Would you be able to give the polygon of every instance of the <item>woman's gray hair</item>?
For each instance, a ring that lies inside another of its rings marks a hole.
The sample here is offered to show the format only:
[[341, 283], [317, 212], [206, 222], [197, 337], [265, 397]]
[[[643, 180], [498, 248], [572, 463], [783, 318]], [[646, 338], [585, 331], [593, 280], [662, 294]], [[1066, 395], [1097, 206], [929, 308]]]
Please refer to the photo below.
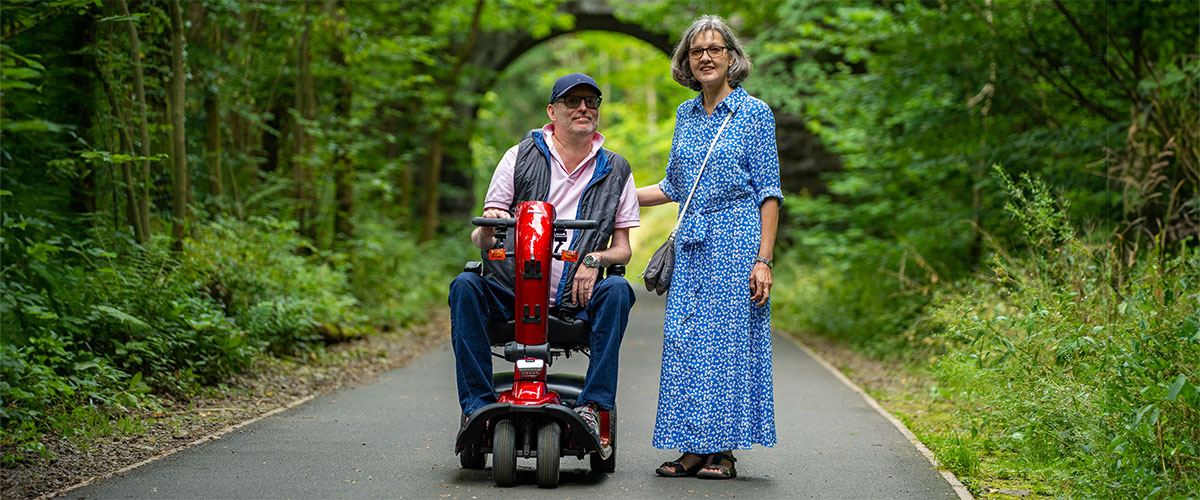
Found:
[[714, 15], [702, 15], [693, 22], [683, 33], [671, 59], [672, 76], [678, 83], [695, 91], [701, 90], [701, 85], [691, 71], [689, 60], [689, 52], [691, 41], [701, 33], [712, 30], [717, 32], [723, 37], [727, 49], [732, 58], [733, 62], [727, 74], [728, 83], [732, 88], [736, 88], [749, 76], [752, 65], [742, 46], [740, 41], [736, 34], [721, 17]]

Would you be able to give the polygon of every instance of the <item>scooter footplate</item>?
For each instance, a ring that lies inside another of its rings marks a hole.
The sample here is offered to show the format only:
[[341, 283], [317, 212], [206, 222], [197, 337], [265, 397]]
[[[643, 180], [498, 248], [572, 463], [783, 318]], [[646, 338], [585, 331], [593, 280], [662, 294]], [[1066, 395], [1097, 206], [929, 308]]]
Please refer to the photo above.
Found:
[[488, 422], [502, 418], [513, 418], [526, 417], [557, 421], [562, 424], [563, 432], [569, 436], [574, 444], [573, 448], [582, 448], [585, 453], [595, 452], [601, 455], [600, 459], [606, 459], [612, 454], [612, 447], [602, 447], [598, 437], [589, 432], [586, 424], [580, 416], [573, 410], [564, 406], [551, 404], [547, 405], [527, 406], [508, 403], [493, 403], [480, 409], [470, 416], [466, 424], [459, 432], [456, 441], [456, 455], [469, 447], [487, 447]]

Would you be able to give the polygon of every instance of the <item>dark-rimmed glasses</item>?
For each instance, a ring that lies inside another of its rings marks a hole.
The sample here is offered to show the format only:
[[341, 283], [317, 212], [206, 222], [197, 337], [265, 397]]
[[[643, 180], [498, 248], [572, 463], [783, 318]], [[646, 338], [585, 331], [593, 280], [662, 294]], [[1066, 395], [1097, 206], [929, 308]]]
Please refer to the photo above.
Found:
[[555, 100], [555, 102], [562, 102], [567, 108], [572, 109], [577, 108], [582, 101], [588, 109], [598, 109], [602, 101], [602, 98], [597, 96], [589, 96], [585, 97], [581, 96], [565, 96]]
[[690, 48], [688, 53], [691, 59], [699, 59], [706, 51], [711, 58], [718, 58], [724, 55], [727, 49], [725, 46], [711, 46], [713, 47], [701, 48]]

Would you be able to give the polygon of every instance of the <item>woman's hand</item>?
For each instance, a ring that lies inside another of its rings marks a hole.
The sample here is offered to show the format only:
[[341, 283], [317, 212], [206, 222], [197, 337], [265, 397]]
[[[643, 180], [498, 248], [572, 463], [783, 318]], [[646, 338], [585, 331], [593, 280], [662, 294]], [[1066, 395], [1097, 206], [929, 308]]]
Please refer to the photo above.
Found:
[[762, 262], [756, 262], [749, 277], [749, 286], [752, 294], [751, 299], [759, 306], [765, 305], [770, 296], [770, 289], [773, 283], [771, 268]]
[[637, 188], [636, 193], [638, 198], [639, 206], [643, 207], [654, 206], [663, 204], [673, 201], [669, 199], [658, 184], [651, 185]]

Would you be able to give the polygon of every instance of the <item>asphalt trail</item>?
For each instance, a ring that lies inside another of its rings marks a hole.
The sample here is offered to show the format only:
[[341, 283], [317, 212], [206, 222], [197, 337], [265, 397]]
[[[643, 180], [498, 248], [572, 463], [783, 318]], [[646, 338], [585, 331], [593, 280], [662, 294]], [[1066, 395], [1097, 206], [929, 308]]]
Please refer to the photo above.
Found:
[[[663, 298], [640, 292], [623, 345], [618, 398], [618, 459], [616, 473], [592, 474], [585, 459], [563, 458], [558, 489], [537, 489], [532, 460], [518, 459], [518, 485], [508, 489], [493, 486], [489, 467], [481, 471], [460, 469], [453, 451], [458, 416], [452, 354], [447, 346], [419, 356], [403, 368], [385, 373], [376, 383], [323, 395], [293, 409], [259, 421], [208, 442], [67, 494], [68, 498], [138, 498], [171, 499], [226, 498], [358, 499], [363, 498], [443, 498], [466, 499], [517, 498], [573, 499], [768, 498], [924, 499], [957, 497], [950, 485], [900, 432], [853, 391], [792, 342], [777, 335], [773, 344], [778, 446], [737, 452], [739, 477], [732, 481], [709, 481], [692, 478], [659, 478], [652, 472], [657, 465], [678, 455], [675, 451], [654, 449], [650, 444], [656, 405], [661, 353]], [[586, 357], [556, 360], [552, 371], [584, 373]], [[497, 358], [496, 371], [512, 370]]]

